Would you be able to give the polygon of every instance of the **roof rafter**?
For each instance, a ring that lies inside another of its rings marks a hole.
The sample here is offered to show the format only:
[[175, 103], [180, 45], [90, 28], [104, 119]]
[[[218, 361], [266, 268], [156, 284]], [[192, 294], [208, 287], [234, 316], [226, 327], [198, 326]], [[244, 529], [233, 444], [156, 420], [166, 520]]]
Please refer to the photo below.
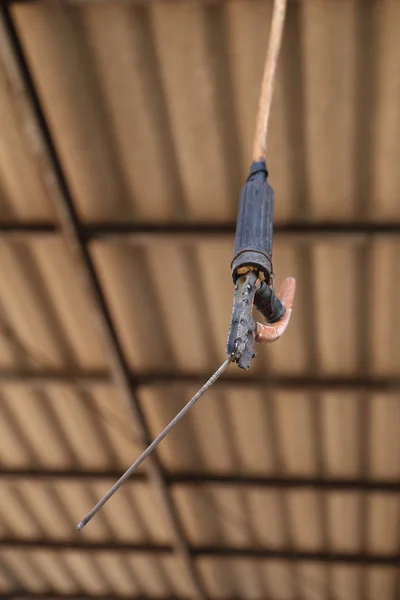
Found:
[[[217, 473], [190, 471], [164, 472], [165, 481], [171, 486], [196, 486], [201, 485], [252, 488], [295, 489], [309, 489], [325, 491], [373, 492], [395, 494], [400, 493], [400, 480], [394, 480], [332, 477], [326, 478], [316, 477], [281, 475], [245, 475], [237, 473]], [[61, 481], [111, 481], [118, 479], [123, 474], [119, 469], [91, 470], [71, 468], [59, 469], [50, 469], [34, 467], [25, 468], [7, 467], [3, 465], [0, 469], [0, 479], [13, 481], [34, 479], [36, 481], [44, 480]], [[149, 482], [146, 473], [140, 471], [133, 474], [127, 484]]]
[[[398, 394], [400, 390], [400, 377], [395, 375], [391, 376], [370, 376], [360, 375], [350, 376], [302, 375], [250, 374], [242, 375], [231, 372], [226, 374], [216, 382], [214, 386], [224, 389], [232, 386], [246, 388], [260, 388], [261, 391], [282, 390], [302, 393], [315, 392], [358, 393], [363, 392], [372, 393]], [[34, 388], [39, 387], [56, 385], [71, 386], [77, 385], [81, 386], [114, 385], [114, 381], [107, 371], [101, 370], [77, 370], [51, 369], [37, 371], [0, 369], [0, 385], [16, 384]], [[166, 386], [179, 384], [199, 387], [209, 378], [209, 373], [194, 372], [190, 373], [154, 371], [154, 372], [135, 373], [129, 372], [129, 376], [137, 387]]]
[[[220, 558], [246, 558], [264, 560], [296, 561], [328, 564], [337, 563], [371, 566], [394, 567], [400, 565], [400, 554], [394, 554], [326, 551], [320, 550], [311, 551], [302, 549], [246, 546], [203, 545], [189, 547], [190, 557], [197, 558], [209, 557]], [[85, 553], [115, 552], [120, 553], [134, 553], [156, 555], [168, 555], [174, 552], [174, 548], [168, 544], [136, 543], [109, 541], [80, 541], [76, 539], [61, 540], [37, 539], [0, 538], [0, 548], [6, 549], [37, 550], [50, 550], [54, 552], [60, 552], [70, 551]]]
[[[182, 238], [193, 240], [210, 240], [210, 238], [233, 238], [236, 226], [234, 222], [221, 223], [215, 222], [170, 222], [165, 223], [143, 222], [118, 222], [108, 223], [104, 222], [86, 223], [81, 222], [79, 226], [80, 235], [88, 242], [98, 240], [117, 241], [128, 240], [132, 243], [136, 242], [141, 244], [152, 243], [156, 239], [162, 238], [171, 239], [175, 242]], [[314, 222], [299, 221], [277, 222], [274, 226], [274, 236], [309, 241], [332, 239], [376, 237], [400, 236], [400, 223], [395, 221], [387, 222], [340, 222], [320, 221]], [[50, 221], [2, 221], [0, 223], [0, 239], [16, 239], [29, 240], [35, 238], [52, 238], [62, 235], [58, 224]]]
[[86, 592], [72, 592], [74, 593], [58, 592], [53, 590], [41, 592], [36, 592], [32, 590], [22, 589], [24, 590], [7, 591], [5, 594], [7, 600], [13, 598], [29, 598], [33, 600], [190, 600], [186, 598], [173, 596], [145, 596], [147, 595], [133, 596], [132, 594], [124, 595], [111, 593], [103, 594], [94, 594]]

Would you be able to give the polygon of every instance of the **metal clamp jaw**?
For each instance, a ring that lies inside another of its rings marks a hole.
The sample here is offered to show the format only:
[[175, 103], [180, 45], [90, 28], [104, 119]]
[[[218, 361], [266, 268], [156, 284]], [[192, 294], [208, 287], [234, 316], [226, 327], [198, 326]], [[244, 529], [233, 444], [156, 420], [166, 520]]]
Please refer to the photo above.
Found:
[[[232, 314], [226, 350], [227, 356], [241, 368], [246, 369], [250, 368], [251, 361], [255, 356], [255, 343], [265, 344], [272, 343], [281, 337], [287, 328], [291, 315], [295, 291], [295, 278], [288, 278], [284, 280], [278, 297], [274, 295], [273, 290], [263, 282], [258, 279], [257, 273], [253, 270], [249, 270], [248, 273], [238, 278], [236, 282]], [[253, 315], [253, 307], [259, 310], [268, 323], [264, 324], [255, 321]]]
[[[277, 298], [269, 284], [271, 280], [274, 195], [272, 187], [267, 182], [268, 173], [264, 162], [254, 162], [251, 167], [249, 176], [241, 192], [236, 232], [234, 256], [232, 263], [232, 274], [235, 285], [234, 302], [226, 350], [227, 356], [241, 368], [248, 369], [255, 354], [255, 343], [271, 343], [280, 337], [286, 329], [290, 319], [295, 290], [295, 281], [292, 277], [285, 280]], [[268, 324], [256, 323], [252, 316], [253, 306], [263, 315]]]

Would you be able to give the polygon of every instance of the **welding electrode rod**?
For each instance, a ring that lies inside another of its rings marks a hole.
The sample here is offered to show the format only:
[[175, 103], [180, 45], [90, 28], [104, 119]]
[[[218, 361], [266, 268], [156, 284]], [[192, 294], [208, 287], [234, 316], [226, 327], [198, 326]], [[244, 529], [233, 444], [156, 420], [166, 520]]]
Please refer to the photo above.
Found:
[[230, 364], [230, 358], [228, 358], [218, 369], [203, 386], [182, 409], [157, 437], [147, 448], [103, 497], [88, 514], [77, 526], [78, 531], [82, 530], [85, 526], [113, 495], [119, 488], [132, 474], [139, 466], [153, 451], [157, 446], [181, 419], [186, 413], [215, 382], [222, 374]]
[[283, 34], [285, 17], [287, 0], [274, 0], [273, 11], [269, 40], [259, 101], [255, 135], [253, 149], [253, 162], [266, 161], [267, 137], [268, 125], [271, 108], [276, 70]]

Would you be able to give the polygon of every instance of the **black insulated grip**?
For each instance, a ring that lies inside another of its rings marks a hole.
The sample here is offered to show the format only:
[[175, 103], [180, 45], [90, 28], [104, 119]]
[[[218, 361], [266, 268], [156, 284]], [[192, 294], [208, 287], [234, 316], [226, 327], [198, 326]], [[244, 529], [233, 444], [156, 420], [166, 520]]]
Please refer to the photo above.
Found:
[[256, 291], [254, 299], [254, 307], [258, 310], [268, 323], [272, 324], [280, 320], [284, 315], [286, 311], [285, 307], [283, 306], [278, 297], [274, 294], [272, 289], [271, 289], [264, 280]]
[[264, 273], [266, 281], [269, 282], [271, 270], [274, 206], [274, 191], [267, 181], [268, 173], [264, 162], [254, 162], [251, 167], [249, 176], [241, 192], [237, 222], [234, 252], [234, 258], [232, 262], [232, 275], [235, 282], [237, 275], [237, 271], [242, 267], [251, 266], [256, 267]]

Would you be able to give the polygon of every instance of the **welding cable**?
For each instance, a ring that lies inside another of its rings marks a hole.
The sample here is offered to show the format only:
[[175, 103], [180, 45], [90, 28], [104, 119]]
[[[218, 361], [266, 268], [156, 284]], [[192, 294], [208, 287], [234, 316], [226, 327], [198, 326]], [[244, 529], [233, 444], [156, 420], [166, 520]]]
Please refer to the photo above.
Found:
[[282, 41], [286, 10], [287, 0], [274, 0], [271, 26], [262, 82], [257, 116], [255, 137], [253, 147], [253, 162], [262, 162], [266, 160], [267, 140], [268, 127], [274, 88], [276, 70]]

